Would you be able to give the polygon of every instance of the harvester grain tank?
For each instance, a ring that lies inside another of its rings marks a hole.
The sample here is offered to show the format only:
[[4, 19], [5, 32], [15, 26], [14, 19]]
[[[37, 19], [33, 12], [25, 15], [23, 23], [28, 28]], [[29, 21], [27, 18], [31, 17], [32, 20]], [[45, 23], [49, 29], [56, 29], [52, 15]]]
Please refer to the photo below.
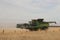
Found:
[[17, 23], [17, 28], [22, 28], [26, 29], [33, 30], [35, 31], [39, 29], [44, 30], [48, 29], [49, 25], [49, 23], [57, 23], [55, 22], [48, 22], [42, 21], [45, 19], [34, 19], [31, 21], [28, 22], [30, 23], [18, 24]]

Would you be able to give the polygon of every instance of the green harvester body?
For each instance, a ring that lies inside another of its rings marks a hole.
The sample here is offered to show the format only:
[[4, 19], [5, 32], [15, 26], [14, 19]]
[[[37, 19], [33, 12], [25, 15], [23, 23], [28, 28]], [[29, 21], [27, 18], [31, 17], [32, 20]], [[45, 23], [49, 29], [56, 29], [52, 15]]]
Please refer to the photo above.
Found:
[[46, 22], [42, 21], [45, 19], [34, 19], [31, 21], [28, 22], [30, 23], [18, 24], [17, 23], [17, 28], [23, 28], [36, 31], [37, 30], [39, 29], [44, 30], [48, 29], [49, 25], [49, 23], [57, 23], [55, 22]]

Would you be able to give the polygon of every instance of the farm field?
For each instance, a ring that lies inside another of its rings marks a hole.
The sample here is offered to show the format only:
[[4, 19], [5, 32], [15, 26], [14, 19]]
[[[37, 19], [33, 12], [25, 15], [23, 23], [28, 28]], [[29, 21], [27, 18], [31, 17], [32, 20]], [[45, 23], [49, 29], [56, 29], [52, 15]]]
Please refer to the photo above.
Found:
[[12, 29], [0, 29], [0, 40], [60, 40], [60, 27], [51, 27], [47, 30], [43, 30], [42, 32], [41, 30], [35, 31], [31, 31], [24, 29], [16, 29], [18, 28]]

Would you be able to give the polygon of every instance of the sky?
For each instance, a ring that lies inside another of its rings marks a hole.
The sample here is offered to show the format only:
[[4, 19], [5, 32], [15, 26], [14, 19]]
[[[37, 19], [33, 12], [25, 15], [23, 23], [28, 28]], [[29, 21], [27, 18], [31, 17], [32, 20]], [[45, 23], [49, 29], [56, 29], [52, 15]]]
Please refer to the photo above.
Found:
[[60, 23], [60, 0], [0, 0], [0, 25], [7, 25], [7, 27], [9, 22], [10, 24], [13, 23], [13, 24], [16, 23], [22, 23], [27, 22], [32, 19], [43, 18], [46, 20], [44, 21], [57, 21], [55, 22]]

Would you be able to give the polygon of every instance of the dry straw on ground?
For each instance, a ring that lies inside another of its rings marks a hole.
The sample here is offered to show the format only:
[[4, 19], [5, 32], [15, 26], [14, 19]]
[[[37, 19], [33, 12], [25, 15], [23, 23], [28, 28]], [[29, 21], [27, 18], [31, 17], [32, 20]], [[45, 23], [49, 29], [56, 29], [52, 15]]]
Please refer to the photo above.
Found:
[[60, 40], [60, 28], [59, 27], [55, 28], [57, 27], [54, 28], [54, 27], [50, 28], [48, 30], [44, 31], [38, 30], [40, 31], [32, 31], [32, 32], [28, 30], [24, 29], [3, 29], [5, 30], [1, 29], [0, 30], [0, 40]]

